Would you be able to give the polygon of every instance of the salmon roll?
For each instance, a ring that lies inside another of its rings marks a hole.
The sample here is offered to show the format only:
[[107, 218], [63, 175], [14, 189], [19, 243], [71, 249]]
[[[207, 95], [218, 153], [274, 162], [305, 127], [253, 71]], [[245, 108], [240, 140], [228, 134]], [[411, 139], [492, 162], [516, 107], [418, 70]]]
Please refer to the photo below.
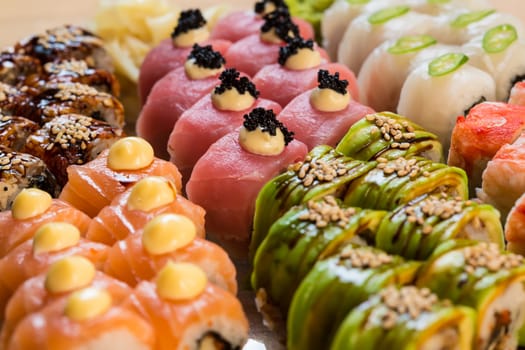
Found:
[[520, 135], [525, 128], [525, 106], [514, 105], [497, 102], [484, 102], [475, 106], [464, 116], [459, 116], [452, 131], [450, 151], [448, 157], [448, 164], [464, 169], [468, 177], [470, 196], [474, 197], [476, 188], [481, 186], [482, 174], [488, 163], [502, 146], [514, 142]]
[[137, 285], [129, 299], [123, 303], [125, 307], [139, 314], [153, 325], [155, 337], [154, 350], [175, 349], [179, 350], [188, 349], [242, 349], [248, 338], [248, 321], [238, 299], [232, 294], [214, 285], [208, 281], [205, 273], [196, 265], [189, 263], [182, 263], [168, 262], [158, 274], [155, 281], [144, 281]]
[[147, 223], [144, 228], [135, 234], [115, 243], [109, 252], [104, 271], [110, 275], [127, 283], [132, 287], [144, 280], [152, 280], [168, 261], [183, 262], [190, 262], [200, 267], [206, 274], [209, 280], [216, 285], [236, 295], [237, 290], [236, 273], [235, 267], [225, 251], [216, 244], [196, 236], [196, 227], [188, 217], [177, 214], [160, 214]]
[[202, 46], [210, 46], [223, 56], [232, 43], [227, 40], [211, 39], [206, 20], [199, 9], [190, 9], [180, 12], [178, 23], [172, 32], [171, 37], [163, 40], [146, 55], [141, 65], [138, 79], [139, 95], [142, 105], [146, 102], [151, 90], [157, 81], [173, 70], [184, 66], [188, 56], [195, 44]]
[[331, 74], [328, 70], [320, 69], [317, 74], [317, 87], [307, 90], [296, 97], [285, 106], [279, 115], [279, 119], [294, 131], [294, 138], [306, 144], [309, 150], [319, 145], [327, 145], [333, 147], [341, 140], [351, 126], [366, 115], [374, 112], [371, 108], [359, 103], [354, 97], [348, 80], [344, 79], [338, 72]]
[[27, 137], [39, 128], [38, 124], [26, 118], [18, 116], [6, 116], [0, 115], [0, 143], [5, 151], [11, 151], [20, 152], [26, 142]]
[[69, 223], [76, 227], [80, 232], [81, 236], [84, 236], [91, 220], [86, 214], [67, 203], [61, 200], [52, 198], [48, 193], [38, 189], [25, 189], [20, 192], [14, 200], [12, 209], [0, 213], [0, 258], [6, 255], [15, 248], [24, 242], [33, 238], [38, 229], [44, 224], [52, 222], [64, 222]]
[[180, 173], [173, 164], [155, 157], [152, 146], [144, 139], [137, 137], [125, 137], [116, 142], [109, 148], [100, 153], [97, 158], [83, 165], [73, 165], [67, 168], [68, 181], [60, 194], [60, 198], [81, 210], [91, 217], [96, 216], [101, 209], [110, 204], [113, 198], [143, 178], [149, 176], [163, 176], [172, 181], [179, 192], [182, 186]]
[[95, 265], [83, 256], [70, 256], [53, 262], [47, 271], [25, 281], [15, 292], [7, 304], [4, 321], [0, 336], [2, 348], [6, 349], [13, 332], [17, 326], [25, 317], [41, 310], [48, 305], [65, 298], [73, 292], [88, 287], [102, 288], [110, 293], [115, 303], [119, 303], [129, 296], [132, 291], [128, 285], [96, 269]]
[[192, 221], [196, 229], [196, 235], [201, 238], [205, 237], [204, 219], [205, 213], [204, 209], [183, 197], [177, 190], [173, 182], [162, 176], [150, 176], [142, 179], [121, 194], [117, 195], [108, 206], [104, 207], [92, 220], [86, 232], [86, 238], [98, 242], [111, 245], [141, 231], [149, 221], [158, 215], [168, 213], [184, 215]]
[[101, 268], [106, 260], [109, 247], [103, 244], [89, 241], [81, 238], [79, 229], [70, 223], [60, 222], [49, 222], [39, 227], [32, 239], [24, 242], [11, 251], [0, 260], [0, 295], [5, 296], [1, 298], [0, 305], [1, 314], [3, 315], [5, 304], [11, 296], [24, 281], [41, 273], [46, 271], [51, 264], [65, 257], [75, 255], [84, 257], [91, 261], [97, 268]]
[[26, 317], [16, 327], [7, 347], [8, 350], [23, 349], [54, 349], [58, 350], [87, 349], [94, 349], [123, 348], [133, 350], [146, 350], [153, 349], [154, 333], [151, 325], [136, 313], [117, 305], [108, 291], [102, 288], [89, 287], [71, 293], [68, 297], [61, 299]]
[[233, 242], [248, 243], [253, 221], [255, 202], [258, 193], [264, 184], [292, 164], [303, 159], [307, 153], [307, 148], [305, 144], [293, 138], [293, 133], [289, 131], [285, 125], [278, 120], [272, 110], [267, 110], [263, 108], [256, 108], [244, 115], [244, 121], [241, 127], [217, 140], [199, 160], [196, 164], [186, 187], [188, 199], [203, 207], [206, 211], [206, 229], [220, 240]]
[[[160, 79], [153, 87], [141, 111], [136, 124], [137, 135], [144, 138], [151, 143], [157, 156], [164, 159], [169, 159], [168, 148], [168, 142], [169, 136], [181, 115], [204, 96], [211, 92], [220, 82], [218, 78], [224, 68], [225, 61], [223, 56], [220, 52], [213, 50], [212, 45], [202, 46], [195, 44], [188, 56], [185, 65], [171, 71]], [[184, 85], [184, 89], [179, 88]]]
[[185, 183], [189, 180], [193, 167], [211, 145], [223, 136], [234, 131], [242, 124], [244, 115], [256, 108], [270, 109], [276, 114], [280, 113], [282, 109], [280, 105], [272, 100], [259, 98], [260, 93], [250, 79], [233, 68], [229, 68], [222, 72], [219, 78], [221, 83], [214, 88], [210, 94], [206, 95], [183, 113], [173, 128], [168, 141], [168, 151], [171, 160], [182, 173]]

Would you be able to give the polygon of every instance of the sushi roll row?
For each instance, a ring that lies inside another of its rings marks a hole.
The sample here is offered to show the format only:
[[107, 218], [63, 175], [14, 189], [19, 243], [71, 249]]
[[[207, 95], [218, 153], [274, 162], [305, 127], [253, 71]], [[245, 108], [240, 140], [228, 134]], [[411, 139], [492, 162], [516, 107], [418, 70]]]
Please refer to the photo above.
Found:
[[95, 158], [99, 153], [124, 135], [124, 109], [119, 99], [119, 84], [112, 71], [112, 64], [100, 38], [80, 27], [65, 25], [29, 37], [0, 52], [0, 162], [2, 166], [0, 177], [4, 190], [0, 199], [0, 210], [11, 209], [12, 202], [21, 189], [35, 187], [43, 189], [56, 198], [67, 181], [66, 167], [72, 164], [82, 164]]
[[204, 210], [181, 195], [181, 175], [172, 163], [154, 157], [151, 145], [138, 137], [125, 137], [116, 142], [91, 162], [68, 167], [70, 179], [58, 199], [39, 189], [25, 189], [16, 196], [12, 209], [0, 213], [0, 312], [0, 347], [4, 349], [74, 349], [78, 348], [107, 349], [109, 345], [133, 349], [240, 349], [248, 338], [248, 322], [237, 296], [236, 270], [227, 253], [219, 246], [205, 239]]

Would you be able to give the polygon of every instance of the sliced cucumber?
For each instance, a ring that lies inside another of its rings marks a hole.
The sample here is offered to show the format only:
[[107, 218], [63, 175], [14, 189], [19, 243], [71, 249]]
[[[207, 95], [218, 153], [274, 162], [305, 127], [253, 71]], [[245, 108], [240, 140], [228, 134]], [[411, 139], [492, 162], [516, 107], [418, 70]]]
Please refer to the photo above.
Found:
[[469, 60], [468, 56], [462, 53], [447, 53], [431, 61], [428, 66], [428, 75], [435, 77], [442, 76], [450, 73], [456, 70], [464, 64]]

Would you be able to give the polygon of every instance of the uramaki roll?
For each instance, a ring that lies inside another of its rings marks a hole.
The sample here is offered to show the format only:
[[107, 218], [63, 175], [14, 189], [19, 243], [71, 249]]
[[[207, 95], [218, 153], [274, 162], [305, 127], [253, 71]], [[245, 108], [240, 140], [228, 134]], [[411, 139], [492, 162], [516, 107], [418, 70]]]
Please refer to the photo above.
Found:
[[254, 269], [252, 275], [252, 285], [255, 290], [264, 289], [269, 297], [271, 304], [278, 305], [284, 315], [286, 313], [295, 291], [303, 279], [318, 260], [335, 249], [341, 244], [348, 241], [363, 242], [361, 235], [365, 237], [375, 230], [380, 221], [386, 213], [382, 211], [363, 210], [359, 208], [347, 207], [342, 207], [333, 196], [328, 196], [318, 200], [311, 200], [304, 204], [293, 207], [272, 225], [267, 236], [258, 249], [254, 261]]
[[447, 301], [439, 301], [436, 295], [425, 288], [419, 289], [413, 286], [400, 287], [390, 286], [371, 297], [348, 314], [338, 330], [329, 350], [358, 349], [364, 350], [387, 349], [424, 350], [437, 349], [456, 349], [460, 350], [483, 349], [476, 347], [472, 347], [472, 342], [475, 319], [475, 310], [464, 306], [456, 306]]
[[388, 285], [405, 285], [413, 282], [420, 263], [414, 262], [406, 262], [402, 257], [389, 255], [378, 249], [370, 247], [361, 247], [348, 244], [338, 253], [325, 260], [317, 262], [298, 288], [293, 298], [288, 315], [287, 326], [288, 330], [287, 339], [287, 349], [294, 350], [320, 349], [331, 343], [340, 324], [349, 312], [373, 294], [379, 292]]

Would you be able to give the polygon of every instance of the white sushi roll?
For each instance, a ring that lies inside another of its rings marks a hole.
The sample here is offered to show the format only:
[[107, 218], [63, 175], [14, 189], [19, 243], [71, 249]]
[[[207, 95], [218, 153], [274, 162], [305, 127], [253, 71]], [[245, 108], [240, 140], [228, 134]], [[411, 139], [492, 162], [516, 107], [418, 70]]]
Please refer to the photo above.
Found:
[[449, 150], [451, 134], [457, 117], [465, 114], [474, 105], [481, 101], [495, 99], [495, 80], [487, 73], [467, 63], [469, 57], [460, 53], [447, 53], [427, 63], [422, 63], [410, 73], [402, 88], [399, 103], [397, 109], [398, 113], [407, 117], [438, 136], [443, 145], [443, 150]]
[[450, 52], [459, 52], [462, 47], [437, 43], [436, 39], [429, 35], [418, 35], [414, 36], [405, 36], [395, 40], [390, 40], [385, 42], [376, 48], [367, 58], [361, 68], [358, 78], [361, 102], [371, 107], [377, 111], [390, 111], [395, 112], [398, 104], [402, 86], [410, 72], [423, 61], [428, 61], [441, 55]]
[[349, 26], [345, 32], [341, 41], [338, 52], [338, 61], [348, 66], [354, 73], [358, 74], [363, 63], [368, 55], [378, 46], [384, 41], [401, 37], [407, 35], [415, 35], [426, 34], [434, 30], [436, 24], [435, 17], [428, 15], [414, 12], [406, 5], [385, 8], [371, 13], [364, 13], [357, 17]]
[[496, 83], [496, 99], [499, 101], [507, 101], [511, 90], [515, 83], [525, 79], [525, 37], [519, 38], [518, 33], [514, 26], [508, 24], [504, 24], [489, 29], [486, 33], [475, 38], [463, 45], [464, 52], [469, 56], [471, 64], [489, 73], [494, 79]]

